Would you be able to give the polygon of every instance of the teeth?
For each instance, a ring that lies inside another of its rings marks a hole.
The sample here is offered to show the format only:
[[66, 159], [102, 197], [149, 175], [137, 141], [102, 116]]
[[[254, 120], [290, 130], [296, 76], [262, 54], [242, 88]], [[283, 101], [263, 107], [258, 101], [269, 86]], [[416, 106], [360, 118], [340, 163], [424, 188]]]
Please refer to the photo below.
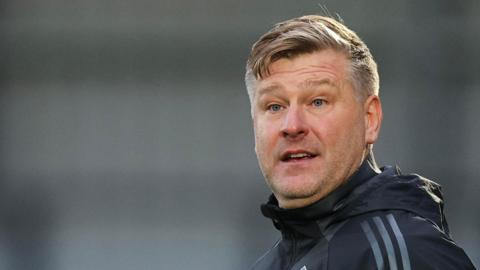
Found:
[[295, 153], [297, 154], [293, 154], [289, 155], [289, 158], [303, 158], [309, 156], [308, 154], [304, 153]]

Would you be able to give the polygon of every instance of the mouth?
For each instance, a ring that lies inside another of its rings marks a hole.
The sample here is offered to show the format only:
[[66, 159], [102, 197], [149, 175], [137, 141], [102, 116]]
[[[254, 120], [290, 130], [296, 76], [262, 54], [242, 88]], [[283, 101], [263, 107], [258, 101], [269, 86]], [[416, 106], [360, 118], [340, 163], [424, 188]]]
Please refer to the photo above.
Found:
[[294, 162], [298, 161], [309, 160], [315, 158], [317, 155], [313, 153], [306, 151], [301, 150], [299, 151], [288, 151], [286, 152], [282, 155], [280, 160], [283, 162]]

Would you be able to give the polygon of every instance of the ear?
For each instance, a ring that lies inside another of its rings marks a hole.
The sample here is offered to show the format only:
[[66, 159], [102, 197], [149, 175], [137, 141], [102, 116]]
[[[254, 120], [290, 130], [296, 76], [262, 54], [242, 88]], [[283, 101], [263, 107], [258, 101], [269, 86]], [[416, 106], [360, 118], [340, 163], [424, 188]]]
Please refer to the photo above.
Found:
[[367, 98], [364, 105], [365, 119], [365, 138], [367, 144], [371, 144], [375, 143], [378, 137], [383, 117], [381, 103], [380, 98], [376, 95], [372, 95]]

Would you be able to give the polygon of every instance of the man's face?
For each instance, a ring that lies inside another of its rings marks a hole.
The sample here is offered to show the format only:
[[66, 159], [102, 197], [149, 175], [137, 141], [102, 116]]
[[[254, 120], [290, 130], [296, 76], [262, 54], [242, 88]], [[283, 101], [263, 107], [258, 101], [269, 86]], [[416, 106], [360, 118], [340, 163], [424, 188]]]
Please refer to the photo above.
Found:
[[373, 143], [366, 135], [366, 127], [369, 122], [367, 114], [368, 109], [356, 94], [348, 77], [348, 69], [349, 61], [343, 53], [329, 49], [307, 54], [302, 54], [292, 59], [280, 59], [269, 66], [270, 75], [257, 82], [255, 95], [252, 101], [256, 151], [260, 166], [268, 184], [283, 208], [296, 208], [312, 203], [325, 196], [339, 186], [356, 170], [363, 160], [367, 143]]

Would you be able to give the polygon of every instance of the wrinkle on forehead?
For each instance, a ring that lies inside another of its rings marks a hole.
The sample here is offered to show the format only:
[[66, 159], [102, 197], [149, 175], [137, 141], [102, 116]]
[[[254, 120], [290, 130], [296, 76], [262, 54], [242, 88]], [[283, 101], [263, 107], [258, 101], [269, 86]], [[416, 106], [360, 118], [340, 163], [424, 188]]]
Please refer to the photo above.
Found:
[[317, 51], [312, 53], [299, 55], [293, 58], [281, 58], [271, 63], [268, 68], [270, 76], [266, 76], [264, 79], [276, 74], [288, 73], [297, 74], [301, 74], [305, 72], [329, 72], [333, 71], [342, 73], [346, 71], [345, 68], [349, 66], [349, 59], [344, 54], [331, 49], [327, 49], [325, 50]]
[[270, 75], [263, 80], [268, 81], [269, 79], [273, 79], [280, 76], [291, 75], [302, 75], [314, 73], [327, 73], [335, 77], [339, 74], [335, 74], [341, 71], [341, 68], [336, 65], [329, 64], [317, 65], [312, 65], [304, 66], [300, 68], [292, 68], [291, 64], [286, 63], [279, 67], [274, 62], [270, 68]]
[[314, 78], [312, 79], [308, 79], [299, 83], [298, 86], [299, 88], [304, 89], [314, 89], [319, 88], [325, 86], [337, 86], [337, 85], [334, 80], [331, 80], [333, 79], [327, 77], [327, 78], [318, 79]]
[[326, 50], [308, 54], [300, 55], [292, 59], [284, 58], [278, 60], [270, 64], [268, 76], [257, 81], [257, 95], [263, 95], [270, 92], [284, 89], [284, 87], [297, 87], [298, 89], [323, 87], [328, 84], [332, 86], [339, 87], [348, 76], [348, 60], [345, 55], [331, 50]]
[[[293, 71], [288, 71], [280, 72], [271, 75], [259, 83], [257, 93], [260, 95], [277, 90], [281, 89], [283, 88], [282, 83], [277, 82], [277, 79], [281, 79], [285, 74], [287, 76], [296, 75], [292, 78], [297, 78], [303, 75], [307, 75], [312, 74], [296, 84], [298, 88], [315, 88], [327, 85], [336, 86], [340, 76], [336, 72], [332, 72], [331, 69], [327, 68], [312, 70], [309, 68], [303, 68]], [[319, 76], [315, 76], [316, 73]]]

